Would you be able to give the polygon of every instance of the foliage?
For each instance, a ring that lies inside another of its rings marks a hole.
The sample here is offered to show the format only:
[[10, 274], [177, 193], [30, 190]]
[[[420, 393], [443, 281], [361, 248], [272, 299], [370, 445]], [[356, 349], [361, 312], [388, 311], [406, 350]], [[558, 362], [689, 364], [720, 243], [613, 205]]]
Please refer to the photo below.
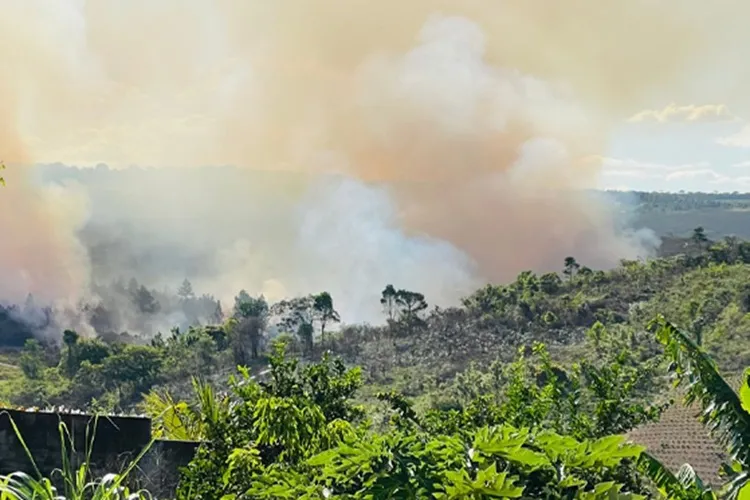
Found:
[[381, 294], [380, 302], [384, 312], [392, 325], [401, 327], [408, 334], [412, 334], [415, 328], [424, 326], [424, 321], [420, 315], [427, 309], [428, 305], [423, 294], [405, 289], [396, 289], [393, 285], [389, 284], [384, 289]]
[[[620, 353], [612, 363], [569, 372], [553, 364], [544, 346], [538, 343], [529, 351], [537, 359], [528, 364], [524, 353], [504, 372], [509, 379], [499, 396], [479, 395], [462, 409], [432, 410], [421, 416], [403, 396], [392, 391], [378, 396], [391, 406], [392, 415], [385, 429], [377, 430], [364, 421], [360, 412], [340, 408], [357, 386], [340, 365], [332, 379], [330, 361], [311, 365], [299, 372], [298, 361], [286, 359], [282, 350], [275, 352], [269, 383], [256, 383], [245, 373], [241, 384], [233, 383], [236, 398], [200, 396], [204, 406], [214, 406], [204, 421], [204, 436], [213, 441], [190, 466], [183, 487], [184, 499], [221, 478], [226, 498], [483, 498], [487, 497], [580, 498], [632, 498], [650, 491], [642, 477], [648, 477], [664, 497], [684, 499], [714, 499], [717, 494], [705, 485], [688, 464], [674, 474], [638, 446], [626, 444], [622, 436], [615, 434], [656, 416], [637, 406], [629, 406], [621, 390], [633, 390], [638, 384], [632, 373], [620, 371], [627, 361]], [[720, 377], [713, 363], [692, 340], [661, 319], [654, 324], [680, 379], [689, 381], [688, 399], [697, 398], [704, 408], [703, 419], [724, 436], [736, 461], [726, 490], [731, 496], [741, 495], [747, 481], [745, 419], [749, 418], [743, 397], [750, 389], [746, 379], [738, 397]], [[589, 337], [600, 343], [608, 340], [606, 329], [595, 327]], [[589, 387], [595, 411], [585, 408], [582, 387]]]
[[523, 496], [541, 498], [569, 497], [584, 491], [607, 490], [615, 484], [591, 476], [605, 474], [606, 469], [615, 467], [624, 459], [637, 457], [641, 449], [624, 443], [621, 437], [581, 443], [549, 432], [533, 435], [527, 430], [504, 426], [478, 428], [471, 437], [431, 435], [421, 432], [394, 430], [385, 435], [371, 434], [346, 438], [337, 446], [308, 459], [305, 465], [310, 468], [306, 476], [292, 475], [281, 484], [278, 476], [261, 476], [246, 493], [247, 497], [261, 495], [270, 488], [291, 487], [299, 494], [313, 495], [325, 489], [330, 492], [328, 498], [515, 498]]
[[[521, 272], [513, 282], [482, 287], [456, 307], [428, 309], [424, 294], [387, 285], [379, 300], [388, 321], [385, 326], [346, 325], [336, 330], [329, 326], [341, 319], [328, 292], [273, 303], [240, 291], [228, 320], [174, 329], [168, 335], [157, 334], [149, 345], [134, 345], [134, 339], [123, 334], [88, 338], [66, 331], [62, 345], [32, 343], [11, 361], [19, 366], [10, 399], [25, 404], [63, 404], [90, 409], [130, 409], [139, 404], [153, 419], [156, 436], [208, 440], [186, 473], [181, 494], [199, 496], [219, 484], [222, 492], [240, 497], [255, 488], [319, 497], [325, 487], [330, 494], [360, 495], [365, 482], [380, 485], [387, 470], [405, 491], [420, 491], [405, 474], [426, 468], [446, 486], [457, 476], [469, 478], [452, 493], [473, 492], [466, 484], [523, 487], [524, 495], [543, 487], [562, 495], [551, 482], [539, 482], [493, 455], [481, 463], [457, 469], [430, 450], [412, 447], [453, 441], [470, 450], [477, 433], [497, 429], [529, 433], [528, 447], [538, 453], [537, 436], [551, 433], [584, 445], [657, 419], [663, 407], [662, 351], [657, 340], [642, 329], [647, 319], [661, 310], [694, 333], [688, 339], [707, 361], [709, 354], [723, 370], [738, 371], [750, 354], [750, 244], [739, 240], [708, 241], [680, 240], [680, 253], [642, 261], [623, 261], [614, 270], [593, 270], [570, 256], [556, 273]], [[632, 456], [607, 473], [592, 471], [583, 490], [591, 494], [599, 484], [611, 484], [613, 494], [644, 493], [643, 473], [665, 492], [696, 499], [710, 491], [687, 469], [673, 475], [642, 454], [636, 470]], [[351, 475], [314, 462], [313, 457], [336, 450], [346, 456], [346, 446], [367, 457], [368, 470]], [[175, 299], [148, 289], [161, 311], [192, 307], [199, 301], [187, 279]], [[706, 416], [726, 422], [731, 394], [712, 382], [696, 400], [723, 402]], [[296, 351], [305, 357], [285, 357], [270, 348], [277, 329]], [[222, 367], [251, 364], [256, 380], [245, 367], [228, 384]], [[122, 289], [136, 309], [141, 285], [134, 281]], [[680, 354], [695, 373], [697, 359], [670, 344], [668, 358]], [[743, 481], [745, 466], [738, 460], [730, 476], [737, 485]], [[93, 310], [103, 324], [121, 324], [111, 310], [106, 314]], [[404, 457], [410, 465], [392, 464], [383, 470], [382, 457]], [[204, 310], [213, 314], [219, 302], [211, 301]], [[434, 487], [429, 494], [450, 494]], [[162, 314], [145, 311], [141, 318]], [[327, 350], [342, 357], [327, 357]]]
[[537, 342], [530, 349], [531, 356], [527, 357], [525, 348], [521, 349], [517, 360], [500, 370], [501, 380], [494, 381], [496, 398], [499, 403], [498, 409], [502, 421], [529, 428], [548, 428], [580, 438], [601, 437], [625, 432], [637, 426], [657, 419], [663, 410], [662, 406], [643, 404], [639, 393], [645, 384], [650, 383], [658, 369], [658, 359], [648, 364], [634, 364], [627, 358], [628, 350], [615, 351], [598, 363], [587, 361], [573, 364], [569, 369], [553, 362], [545, 345]]
[[340, 322], [340, 315], [334, 308], [332, 296], [327, 292], [321, 292], [321, 293], [313, 296], [313, 305], [312, 305], [316, 318], [320, 325], [321, 329], [321, 342], [325, 344], [325, 329], [327, 324]]
[[267, 327], [270, 313], [268, 303], [262, 295], [256, 298], [250, 297], [245, 290], [241, 290], [235, 300], [233, 316], [229, 323], [230, 339], [234, 356], [235, 364], [247, 364], [250, 358], [257, 359], [260, 355], [260, 349], [264, 334]]
[[703, 483], [689, 464], [683, 464], [675, 475], [650, 454], [643, 452], [639, 459], [639, 467], [653, 482], [660, 494], [666, 498], [684, 500], [714, 500], [718, 497], [714, 491]]
[[194, 291], [193, 290], [192, 285], [186, 277], [182, 283], [179, 288], [177, 292], [178, 297], [179, 297], [183, 300], [189, 300], [195, 297]]
[[691, 238], [697, 244], [701, 244], [709, 242], [704, 229], [704, 228], [699, 226], [694, 229]]
[[240, 465], [258, 467], [281, 463], [298, 463], [304, 458], [334, 440], [344, 422], [354, 425], [363, 418], [363, 410], [352, 403], [350, 398], [361, 383], [359, 370], [346, 370], [341, 361], [325, 359], [321, 362], [304, 367], [296, 360], [285, 357], [283, 344], [279, 344], [270, 360], [271, 368], [267, 382], [258, 382], [251, 378], [248, 371], [240, 369], [240, 377], [230, 379], [231, 394], [216, 395], [207, 384], [195, 384], [199, 403], [194, 414], [200, 420], [201, 436], [210, 442], [200, 449], [196, 458], [188, 467], [180, 487], [182, 498], [193, 498], [220, 490], [226, 493], [240, 493], [250, 486], [248, 471], [235, 474]]
[[25, 376], [29, 379], [38, 379], [41, 377], [44, 367], [43, 354], [43, 350], [39, 342], [34, 339], [27, 339], [24, 346], [19, 362], [21, 368]]
[[467, 498], [504, 497], [570, 498], [587, 492], [600, 499], [625, 487], [641, 488], [628, 474], [627, 463], [637, 460], [642, 448], [626, 443], [621, 435], [582, 441], [547, 430], [518, 427], [493, 419], [470, 418], [477, 407], [461, 412], [433, 412], [422, 419], [398, 393], [381, 395], [393, 405], [393, 417], [385, 430], [376, 432], [363, 417], [362, 410], [349, 401], [360, 384], [359, 371], [346, 370], [339, 361], [326, 360], [301, 368], [296, 360], [284, 358], [283, 346], [276, 349], [268, 382], [256, 382], [244, 371], [240, 380], [232, 380], [232, 395], [211, 395], [209, 390], [196, 385], [203, 410], [199, 412], [204, 438], [210, 439], [187, 469], [180, 487], [180, 498], [194, 498], [209, 493], [222, 498]]
[[565, 258], [564, 264], [563, 275], [567, 276], [568, 280], [572, 280], [576, 273], [581, 267], [574, 257], [569, 256]]
[[[43, 344], [43, 355], [40, 363], [26, 364], [30, 375], [10, 391], [10, 399], [17, 404], [63, 404], [88, 409], [94, 401], [111, 401], [115, 408], [132, 409], [151, 386], [158, 385], [183, 398], [190, 392], [192, 376], [210, 374], [218, 381], [225, 380], [225, 367], [240, 364], [262, 367], [267, 362], [268, 346], [274, 335], [293, 335], [289, 348], [313, 360], [329, 350], [343, 356], [348, 364], [361, 366], [368, 385], [364, 399], [382, 389], [396, 389], [418, 399], [418, 407], [453, 403], [447, 389], [472, 362], [487, 367], [494, 361], [509, 364], [519, 348], [541, 342], [549, 347], [550, 356], [571, 372], [574, 362], [581, 359], [601, 359], [602, 353], [629, 351], [628, 368], [645, 367], [659, 351], [656, 341], [642, 335], [642, 325], [659, 310], [690, 329], [722, 367], [734, 370], [742, 368], [750, 349], [745, 333], [750, 331], [750, 243], [729, 239], [696, 247], [688, 237], [684, 253], [645, 261], [626, 261], [608, 271], [592, 270], [572, 257], [557, 273], [521, 272], [513, 282], [486, 286], [467, 297], [459, 307], [429, 309], [423, 293], [386, 286], [379, 300], [389, 320], [387, 326], [346, 325], [337, 330], [329, 326], [340, 318], [332, 297], [326, 292], [269, 304], [266, 299], [239, 292], [228, 320], [224, 322], [220, 304], [208, 296], [199, 296], [186, 279], [175, 293], [146, 289], [158, 304], [158, 313], [140, 312], [157, 308], [137, 299], [144, 286], [136, 280], [95, 287], [102, 303], [83, 307], [83, 312], [90, 315], [99, 337], [76, 339], [75, 346]], [[147, 334], [164, 314], [187, 319], [170, 332], [155, 334], [151, 343], [162, 363], [141, 384], [128, 380], [105, 383], [104, 359], [122, 354], [124, 344], [138, 343], [138, 336], [121, 333], [127, 329]], [[38, 316], [41, 329], [50, 330], [49, 319], [32, 301], [22, 313], [25, 318]], [[652, 384], [639, 381], [639, 396], [653, 396], [663, 388], [658, 376]], [[0, 335], [6, 329], [16, 337], [24, 331], [15, 323], [5, 323], [0, 309]], [[562, 279], [565, 269], [576, 269], [574, 279]], [[609, 333], [607, 339], [596, 339], [602, 327]], [[31, 333], [24, 333], [17, 341], [21, 345]], [[59, 366], [57, 374], [47, 368]], [[59, 384], [61, 372], [67, 382]], [[711, 251], [721, 243], [721, 251]]]
[[[163, 438], [177, 440], [189, 440], [198, 441], [202, 439], [205, 431], [201, 423], [201, 408], [183, 401], [176, 401], [170, 393], [166, 391], [162, 393], [154, 390], [145, 395], [143, 401], [140, 405], [145, 414], [151, 419], [152, 427], [152, 432], [155, 438]], [[202, 387], [197, 380], [193, 378], [193, 384], [196, 394], [200, 394]]]
[[314, 327], [316, 323], [320, 326], [321, 336], [321, 341], [325, 342], [325, 330], [327, 325], [341, 321], [339, 314], [334, 308], [332, 296], [327, 292], [280, 301], [271, 308], [271, 312], [279, 318], [278, 323], [282, 330], [288, 333], [295, 333], [303, 345], [306, 354], [311, 355], [314, 347]]

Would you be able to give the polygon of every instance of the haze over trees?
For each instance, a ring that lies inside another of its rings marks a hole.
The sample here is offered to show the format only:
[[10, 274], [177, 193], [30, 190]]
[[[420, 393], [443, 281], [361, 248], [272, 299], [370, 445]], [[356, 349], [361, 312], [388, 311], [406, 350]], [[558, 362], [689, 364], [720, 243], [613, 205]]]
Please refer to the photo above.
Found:
[[[376, 491], [393, 495], [404, 487], [418, 497], [479, 495], [568, 497], [665, 494], [679, 499], [718, 493], [695, 476], [680, 476], [621, 435], [655, 421], [670, 404], [668, 369], [671, 364], [679, 377], [700, 377], [689, 389], [702, 405], [721, 404], [735, 413], [711, 414], [720, 431], [743, 441], [742, 391], [733, 396], [718, 385], [713, 363], [731, 379], [748, 366], [750, 301], [750, 242], [731, 236], [715, 240], [700, 226], [684, 237], [668, 239], [659, 257], [642, 261], [624, 260], [612, 270], [592, 269], [572, 255], [562, 260], [558, 273], [521, 272], [512, 283], [484, 285], [453, 308], [430, 308], [428, 294], [387, 283], [380, 291], [383, 325], [342, 324], [335, 297], [327, 291], [271, 302], [240, 289], [229, 310], [209, 295], [201, 295], [186, 278], [172, 292], [152, 289], [132, 278], [98, 286], [99, 303], [80, 305], [96, 335], [61, 328], [59, 340], [34, 333], [58, 329], [54, 312], [39, 306], [31, 295], [22, 306], [5, 305], [0, 312], [0, 335], [5, 346], [17, 348], [4, 358], [19, 367], [0, 382], [0, 397], [7, 405], [72, 407], [95, 412], [145, 412], [153, 417], [156, 435], [208, 441], [183, 475], [178, 498], [191, 498], [195, 490], [254, 498], [286, 490], [297, 496], [323, 494], [358, 497]], [[740, 491], [744, 458], [738, 455], [733, 478], [726, 491]], [[401, 469], [382, 460], [396, 455], [418, 467]], [[345, 466], [353, 459], [369, 464], [366, 472]], [[449, 457], [462, 457], [467, 446], [475, 451], [463, 465]], [[647, 329], [650, 320], [662, 313], [685, 332], [662, 319]], [[563, 465], [569, 472], [564, 481], [553, 472]], [[163, 324], [162, 318], [175, 318], [178, 324]]]

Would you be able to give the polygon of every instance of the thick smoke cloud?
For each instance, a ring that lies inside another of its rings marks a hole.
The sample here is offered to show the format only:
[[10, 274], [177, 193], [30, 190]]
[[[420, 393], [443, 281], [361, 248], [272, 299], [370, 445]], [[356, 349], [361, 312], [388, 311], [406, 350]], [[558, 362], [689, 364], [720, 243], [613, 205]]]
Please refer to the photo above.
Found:
[[[42, 191], [20, 166], [0, 196], [0, 270], [4, 276], [0, 296], [11, 298], [43, 290], [48, 298], [69, 298], [85, 288], [90, 276], [141, 274], [154, 282], [173, 280], [178, 273], [195, 277], [217, 294], [228, 296], [240, 288], [280, 295], [330, 289], [347, 319], [374, 318], [379, 288], [388, 281], [418, 289], [440, 301], [452, 301], [482, 281], [510, 279], [522, 269], [555, 270], [567, 254], [595, 267], [648, 252], [640, 236], [625, 233], [610, 206], [581, 192], [597, 183], [598, 163], [590, 159], [603, 154], [611, 128], [643, 108], [657, 108], [671, 102], [724, 102], [742, 114], [747, 68], [730, 48], [749, 41], [736, 2], [663, 2], [640, 0], [612, 4], [589, 0], [542, 1], [433, 0], [387, 1], [131, 0], [1, 0], [0, 155], [10, 166], [59, 161], [79, 165], [182, 167], [236, 165], [245, 172], [166, 170], [149, 178], [149, 187], [123, 177], [103, 191], [88, 190], [90, 209], [77, 191]], [[111, 249], [92, 263], [83, 259], [76, 231], [86, 222], [86, 244]]]

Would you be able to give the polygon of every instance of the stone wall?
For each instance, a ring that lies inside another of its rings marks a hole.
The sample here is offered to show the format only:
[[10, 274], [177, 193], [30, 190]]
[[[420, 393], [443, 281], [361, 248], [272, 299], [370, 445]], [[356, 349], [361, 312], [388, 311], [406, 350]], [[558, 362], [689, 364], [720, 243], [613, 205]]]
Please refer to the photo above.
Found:
[[39, 470], [44, 476], [49, 477], [54, 470], [62, 467], [63, 442], [61, 431], [65, 434], [65, 450], [70, 462], [77, 466], [84, 460], [86, 449], [91, 451], [89, 466], [97, 476], [113, 472], [119, 472], [151, 444], [138, 466], [134, 479], [140, 486], [147, 487], [162, 496], [176, 486], [180, 468], [186, 465], [192, 459], [199, 443], [191, 442], [160, 440], [151, 443], [151, 422], [149, 418], [118, 416], [103, 416], [95, 417], [91, 415], [20, 411], [0, 409], [0, 474], [7, 474], [18, 471], [34, 474], [34, 468], [13, 427], [15, 423]]

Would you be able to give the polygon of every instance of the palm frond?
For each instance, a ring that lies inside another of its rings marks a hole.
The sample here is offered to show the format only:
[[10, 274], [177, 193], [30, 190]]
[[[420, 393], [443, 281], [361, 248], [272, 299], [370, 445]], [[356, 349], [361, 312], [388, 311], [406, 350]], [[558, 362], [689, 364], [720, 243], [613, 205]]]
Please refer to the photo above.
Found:
[[638, 469], [651, 480], [663, 496], [668, 499], [683, 500], [712, 500], [717, 497], [710, 489], [706, 487], [689, 464], [682, 465], [676, 476], [656, 458], [646, 452], [642, 452], [638, 461]]

